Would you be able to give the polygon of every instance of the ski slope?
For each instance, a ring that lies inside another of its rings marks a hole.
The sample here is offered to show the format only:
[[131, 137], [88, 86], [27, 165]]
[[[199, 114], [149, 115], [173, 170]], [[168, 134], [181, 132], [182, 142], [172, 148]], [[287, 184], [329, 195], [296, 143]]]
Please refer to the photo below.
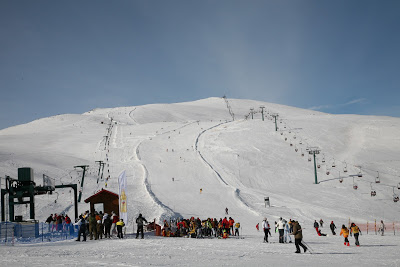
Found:
[[[72, 114], [60, 115], [5, 129], [0, 131], [0, 176], [8, 175], [17, 178], [17, 167], [33, 167], [36, 183], [41, 185], [41, 176], [45, 174], [55, 179], [57, 184], [80, 183], [81, 171], [72, 167], [78, 165], [90, 165], [89, 172], [85, 179], [83, 189], [83, 200], [105, 187], [105, 178], [110, 175], [106, 189], [118, 193], [117, 176], [126, 169], [128, 180], [128, 230], [140, 212], [148, 219], [160, 222], [168, 218], [184, 217], [221, 218], [227, 206], [229, 215], [240, 221], [244, 228], [251, 229], [266, 216], [272, 221], [280, 217], [297, 219], [303, 224], [311, 225], [315, 219], [323, 218], [344, 223], [350, 219], [363, 222], [384, 219], [390, 221], [398, 221], [400, 203], [393, 203], [393, 192], [398, 194], [400, 147], [400, 119], [390, 117], [347, 115], [334, 115], [253, 100], [227, 99], [235, 115], [235, 121], [230, 114], [223, 98], [210, 98], [191, 102], [170, 104], [161, 104], [93, 110], [80, 115]], [[72, 194], [67, 188], [52, 195], [36, 197], [36, 215], [38, 220], [45, 220], [49, 213], [62, 212], [73, 213]], [[313, 161], [308, 161], [307, 147], [318, 147], [322, 153], [316, 156], [321, 168], [317, 170], [319, 184], [315, 184]], [[98, 182], [98, 159], [106, 162], [103, 179]], [[29, 216], [29, 210], [23, 206], [16, 209], [16, 215]], [[361, 171], [363, 176], [354, 178], [358, 190], [353, 190], [353, 176]], [[272, 117], [274, 113], [279, 114], [277, 132]], [[79, 205], [79, 213], [90, 207], [82, 201]], [[265, 207], [264, 199], [268, 195], [272, 207]], [[370, 197], [371, 185], [378, 194], [374, 197]], [[259, 106], [265, 106], [263, 122]], [[253, 120], [249, 115], [250, 108], [254, 108]], [[379, 171], [380, 184], [374, 183]], [[343, 179], [343, 183], [339, 183], [339, 174]], [[344, 173], [345, 165], [348, 171]]]

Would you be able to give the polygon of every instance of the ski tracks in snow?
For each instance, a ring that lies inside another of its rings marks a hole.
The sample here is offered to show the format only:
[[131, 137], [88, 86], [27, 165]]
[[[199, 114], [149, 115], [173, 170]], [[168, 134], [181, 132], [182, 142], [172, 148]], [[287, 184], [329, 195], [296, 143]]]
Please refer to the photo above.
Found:
[[211, 163], [205, 159], [205, 158], [201, 153], [198, 148], [198, 143], [201, 136], [206, 132], [213, 129], [225, 124], [231, 123], [234, 121], [228, 121], [226, 122], [222, 122], [200, 132], [196, 139], [195, 144], [195, 149], [198, 154], [205, 164], [211, 168], [211, 169], [216, 175], [221, 183], [231, 188], [233, 192], [234, 196], [235, 199], [238, 200], [239, 204], [244, 207], [257, 216], [260, 216], [260, 213], [255, 210], [247, 204], [245, 200], [240, 196], [240, 189], [237, 188], [229, 184], [225, 181], [221, 175]]

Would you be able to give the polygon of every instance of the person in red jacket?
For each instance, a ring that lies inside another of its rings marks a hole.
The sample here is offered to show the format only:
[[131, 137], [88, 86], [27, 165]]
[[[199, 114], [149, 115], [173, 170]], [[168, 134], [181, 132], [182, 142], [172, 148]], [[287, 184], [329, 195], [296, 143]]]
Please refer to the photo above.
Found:
[[228, 233], [229, 231], [229, 222], [225, 216], [224, 219], [222, 221], [222, 225], [223, 229], [225, 229]]
[[233, 228], [234, 224], [235, 221], [230, 217], [229, 218], [229, 233], [228, 231], [229, 235], [233, 235], [234, 233], [234, 232]]

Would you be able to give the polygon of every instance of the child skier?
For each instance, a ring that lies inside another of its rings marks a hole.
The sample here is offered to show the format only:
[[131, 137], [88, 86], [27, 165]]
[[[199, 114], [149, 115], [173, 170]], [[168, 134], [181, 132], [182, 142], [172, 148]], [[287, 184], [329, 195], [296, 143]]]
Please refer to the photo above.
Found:
[[340, 234], [341, 236], [342, 234], [345, 239], [344, 242], [344, 245], [350, 246], [348, 238], [349, 234], [349, 230], [347, 229], [345, 225], [342, 225], [342, 226]]

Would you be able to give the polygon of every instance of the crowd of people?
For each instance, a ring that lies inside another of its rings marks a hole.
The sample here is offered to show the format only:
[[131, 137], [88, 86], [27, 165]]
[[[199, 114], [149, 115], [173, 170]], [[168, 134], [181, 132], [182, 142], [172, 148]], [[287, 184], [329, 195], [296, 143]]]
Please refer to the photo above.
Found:
[[[82, 236], [85, 242], [88, 235], [91, 241], [114, 236], [119, 238], [123, 238], [123, 228], [125, 224], [114, 211], [110, 214], [99, 212], [90, 213], [87, 211], [80, 215], [76, 223], [72, 223], [70, 217], [66, 214], [51, 214], [46, 220], [49, 232], [68, 232], [72, 234], [74, 231], [74, 225], [78, 232], [78, 237], [76, 241], [80, 241]], [[192, 217], [189, 219], [164, 220], [162, 230], [162, 236], [167, 237], [211, 238], [216, 237], [225, 239], [232, 235], [239, 236], [240, 223], [235, 221], [232, 217], [225, 217], [218, 220], [215, 218], [202, 219]], [[303, 248], [304, 254], [309, 248], [302, 242], [302, 229], [298, 221], [290, 219], [288, 221], [280, 217], [278, 221], [274, 223], [275, 231], [279, 236], [279, 243], [292, 243], [292, 237], [293, 235], [296, 248], [296, 253], [301, 253], [300, 247]], [[360, 246], [359, 237], [362, 233], [359, 227], [353, 221], [348, 228], [343, 224], [339, 235], [344, 237], [344, 246], [350, 246], [349, 235], [354, 237], [356, 246]], [[136, 239], [141, 233], [141, 238], [144, 239], [144, 224], [149, 222], [140, 213], [136, 220], [137, 226]], [[271, 230], [271, 225], [265, 217], [261, 226], [264, 233], [264, 242], [269, 243], [268, 237], [272, 237]], [[321, 218], [318, 222], [314, 220], [314, 228], [319, 236], [328, 236], [320, 231], [324, 223]], [[336, 235], [336, 226], [332, 220], [329, 227], [333, 235]], [[386, 228], [382, 220], [378, 230], [383, 235]], [[255, 226], [259, 231], [259, 223]]]
[[232, 235], [239, 236], [240, 222], [235, 222], [232, 217], [226, 218], [228, 217], [221, 218], [218, 220], [215, 218], [211, 218], [203, 219], [191, 217], [190, 219], [185, 219], [169, 220], [171, 221], [164, 220], [164, 224], [162, 230], [162, 235], [168, 237], [175, 237], [208, 238], [214, 237], [227, 238]]
[[70, 218], [67, 214], [58, 214], [54, 213], [56, 214], [51, 214], [45, 221], [48, 225], [48, 232], [57, 232], [72, 233], [75, 231], [74, 230], [72, 226], [72, 222]]
[[84, 241], [86, 241], [86, 237], [89, 236], [91, 240], [96, 239], [94, 240], [105, 238], [111, 238], [111, 236], [115, 235], [120, 238], [123, 238], [122, 228], [124, 224], [123, 220], [118, 218], [118, 217], [114, 211], [110, 215], [106, 213], [98, 212], [90, 213], [87, 211], [81, 214], [75, 223], [73, 223], [68, 215], [58, 214], [52, 214], [45, 220], [48, 225], [48, 232], [64, 232], [72, 234], [74, 233], [75, 229], [77, 229], [78, 233], [77, 241], [80, 241], [82, 235]]

